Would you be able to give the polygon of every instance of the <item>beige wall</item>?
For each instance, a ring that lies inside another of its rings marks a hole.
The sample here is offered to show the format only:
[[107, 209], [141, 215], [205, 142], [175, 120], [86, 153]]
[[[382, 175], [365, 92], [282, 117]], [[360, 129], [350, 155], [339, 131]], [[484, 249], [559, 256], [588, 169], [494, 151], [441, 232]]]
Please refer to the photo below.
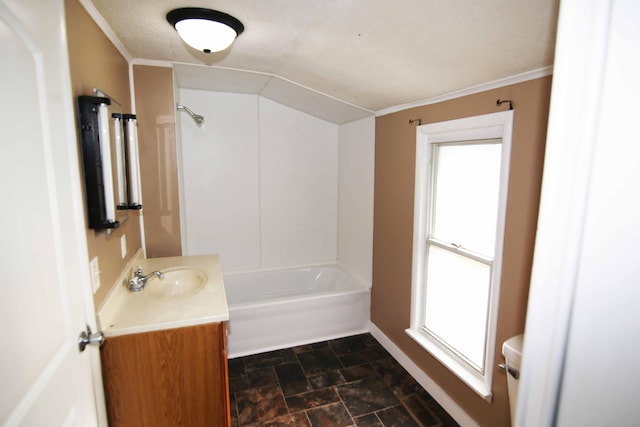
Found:
[[[93, 87], [99, 88], [122, 104], [124, 113], [131, 112], [128, 66], [126, 59], [122, 56], [99, 28], [77, 0], [66, 0], [65, 5], [72, 91], [74, 101], [78, 95], [93, 95]], [[105, 232], [87, 229], [87, 237], [89, 260], [97, 256], [99, 261], [101, 286], [94, 296], [96, 307], [100, 305], [110, 287], [114, 282], [128, 261], [141, 245], [138, 211], [128, 211], [128, 219], [108, 237]], [[127, 252], [125, 259], [121, 258], [120, 238], [126, 234]]]
[[386, 335], [474, 419], [482, 426], [498, 427], [509, 425], [509, 413], [505, 374], [496, 367], [501, 361], [500, 356], [494, 362], [493, 402], [486, 402], [404, 333], [410, 324], [410, 311], [416, 127], [408, 123], [409, 119], [421, 118], [424, 124], [495, 112], [508, 108], [507, 103], [496, 108], [496, 99], [513, 99], [515, 108], [502, 279], [496, 349], [496, 354], [501, 355], [502, 342], [512, 336], [523, 332], [538, 210], [551, 83], [551, 76], [435, 104], [411, 109], [379, 117], [376, 121], [373, 282], [371, 315], [373, 323]]
[[177, 175], [175, 116], [175, 105], [173, 93], [172, 68], [135, 65], [133, 70], [135, 88], [136, 111], [138, 122], [138, 129], [145, 237], [147, 257], [182, 256], [178, 186]]

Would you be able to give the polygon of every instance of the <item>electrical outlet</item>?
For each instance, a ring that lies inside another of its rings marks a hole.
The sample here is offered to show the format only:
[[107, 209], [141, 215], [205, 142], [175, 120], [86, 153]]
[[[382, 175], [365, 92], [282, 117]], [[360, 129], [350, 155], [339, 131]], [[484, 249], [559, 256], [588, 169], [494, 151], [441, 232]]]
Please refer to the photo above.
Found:
[[90, 270], [91, 278], [93, 293], [95, 294], [101, 284], [100, 281], [100, 272], [98, 258], [96, 255], [90, 262]]
[[123, 260], [126, 257], [127, 251], [126, 239], [126, 235], [123, 234], [121, 237], [120, 241], [121, 245], [121, 256]]

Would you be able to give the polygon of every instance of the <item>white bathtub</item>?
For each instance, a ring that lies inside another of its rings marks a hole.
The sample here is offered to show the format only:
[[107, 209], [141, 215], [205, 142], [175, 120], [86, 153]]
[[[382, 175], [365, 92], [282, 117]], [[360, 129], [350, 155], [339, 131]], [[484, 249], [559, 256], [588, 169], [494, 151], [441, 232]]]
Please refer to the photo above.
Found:
[[367, 332], [370, 313], [370, 289], [344, 269], [336, 265], [315, 266], [315, 267], [242, 273], [230, 273], [224, 275], [225, 290], [229, 307], [228, 357], [232, 358]]

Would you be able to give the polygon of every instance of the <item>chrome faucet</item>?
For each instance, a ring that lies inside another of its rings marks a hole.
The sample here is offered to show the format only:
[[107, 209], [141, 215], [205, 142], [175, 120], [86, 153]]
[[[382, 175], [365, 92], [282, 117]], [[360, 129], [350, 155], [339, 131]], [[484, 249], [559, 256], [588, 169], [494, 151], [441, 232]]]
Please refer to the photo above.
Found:
[[141, 267], [138, 267], [135, 273], [134, 277], [129, 280], [129, 290], [133, 292], [141, 291], [145, 287], [148, 280], [155, 275], [156, 276], [161, 279], [164, 278], [164, 274], [160, 271], [154, 271], [148, 274], [149, 275], [144, 275]]

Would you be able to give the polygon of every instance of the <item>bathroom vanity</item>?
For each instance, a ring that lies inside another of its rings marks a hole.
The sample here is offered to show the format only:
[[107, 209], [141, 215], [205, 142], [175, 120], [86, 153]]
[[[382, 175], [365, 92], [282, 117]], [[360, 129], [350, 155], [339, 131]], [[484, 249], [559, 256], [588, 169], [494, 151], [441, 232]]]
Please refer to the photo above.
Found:
[[[122, 283], [116, 286], [99, 312], [98, 318], [106, 339], [101, 351], [103, 378], [110, 427], [129, 426], [143, 427], [206, 426], [230, 426], [230, 418], [226, 337], [227, 305], [219, 259], [217, 255], [206, 256], [136, 259], [121, 277]], [[130, 292], [124, 284], [139, 265], [145, 272], [162, 271], [164, 278], [154, 277], [149, 280], [144, 289], [138, 292]]]

